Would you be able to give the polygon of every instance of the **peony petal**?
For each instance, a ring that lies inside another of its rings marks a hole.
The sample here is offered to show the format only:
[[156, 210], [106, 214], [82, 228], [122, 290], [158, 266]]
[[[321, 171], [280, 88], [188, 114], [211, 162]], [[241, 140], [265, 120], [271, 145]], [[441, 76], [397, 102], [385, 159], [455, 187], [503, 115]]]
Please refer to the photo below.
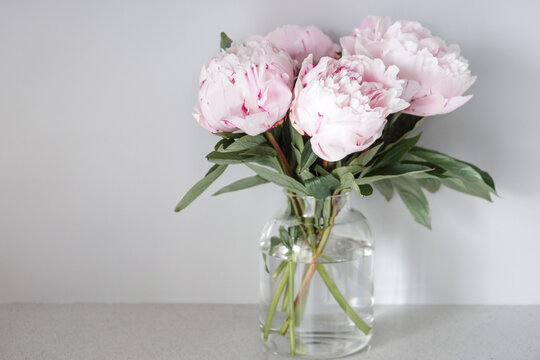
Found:
[[219, 131], [211, 126], [199, 113], [194, 113], [192, 114], [198, 123], [205, 129], [210, 132], [214, 133]]
[[434, 94], [413, 100], [410, 107], [402, 112], [405, 113], [420, 116], [428, 116], [449, 113], [467, 102], [472, 96], [472, 95], [454, 97], [450, 99], [445, 99], [441, 94]]
[[298, 76], [299, 83], [303, 86], [305, 85], [304, 80], [303, 82], [304, 78], [308, 72], [312, 69], [313, 69], [313, 57], [310, 53], [303, 61], [301, 65], [301, 67], [299, 71]]
[[341, 42], [345, 55], [366, 55], [373, 59], [380, 58], [387, 66], [394, 65], [399, 68], [398, 78], [407, 80], [402, 97], [406, 101], [411, 102], [411, 106], [406, 112], [422, 115], [446, 113], [462, 105], [467, 99], [460, 99], [475, 81], [475, 77], [471, 75], [467, 60], [460, 55], [459, 45], [448, 45], [439, 37], [433, 36], [429, 30], [417, 22], [407, 21], [399, 21], [393, 22], [388, 18], [371, 17], [366, 18], [354, 32], [355, 35], [341, 38]]
[[377, 124], [370, 124], [369, 127], [375, 125], [376, 131], [366, 131], [364, 123], [357, 121], [346, 121], [339, 124], [325, 124], [321, 130], [311, 138], [311, 142], [314, 153], [324, 160], [331, 161], [339, 161], [349, 154], [361, 151], [367, 148], [379, 137], [384, 125], [384, 120], [380, 119]]
[[274, 125], [276, 121], [272, 122], [270, 114], [266, 112], [260, 112], [255, 114], [249, 115], [244, 118], [236, 116], [225, 118], [222, 122], [226, 124], [231, 124], [233, 125], [247, 134], [253, 136], [263, 133], [269, 129]]
[[268, 34], [266, 38], [276, 46], [289, 54], [296, 64], [297, 71], [306, 57], [311, 54], [316, 64], [323, 56], [336, 57], [340, 47], [336, 44], [318, 28], [313, 26], [303, 27], [295, 25], [286, 25], [276, 29]]
[[355, 44], [356, 40], [354, 36], [345, 36], [340, 38], [340, 42], [342, 49], [342, 55], [345, 56], [351, 55], [355, 54]]
[[472, 93], [471, 95], [463, 96], [459, 96], [448, 99], [444, 106], [443, 107], [443, 111], [439, 114], [444, 114], [453, 111], [463, 105], [470, 100], [473, 96]]
[[[199, 92], [195, 119], [206, 129], [213, 132], [220, 131], [233, 131], [237, 129], [239, 124], [252, 133], [260, 133], [270, 128], [285, 115], [291, 104], [294, 73], [292, 60], [284, 51], [280, 50], [263, 37], [251, 37], [243, 44], [233, 43], [231, 47], [221, 52], [215, 57], [206, 62], [201, 71]], [[259, 128], [264, 124], [266, 129]]]
[[388, 70], [380, 60], [371, 59], [365, 56], [357, 55], [355, 56], [346, 56], [338, 60], [325, 57], [313, 68], [309, 59], [305, 61], [295, 88], [295, 97], [291, 106], [290, 117], [292, 124], [300, 133], [310, 135], [313, 152], [326, 161], [337, 161], [352, 153], [360, 151], [368, 147], [381, 136], [388, 114], [408, 107], [408, 103], [400, 98], [404, 81], [396, 79], [398, 68], [392, 67]]

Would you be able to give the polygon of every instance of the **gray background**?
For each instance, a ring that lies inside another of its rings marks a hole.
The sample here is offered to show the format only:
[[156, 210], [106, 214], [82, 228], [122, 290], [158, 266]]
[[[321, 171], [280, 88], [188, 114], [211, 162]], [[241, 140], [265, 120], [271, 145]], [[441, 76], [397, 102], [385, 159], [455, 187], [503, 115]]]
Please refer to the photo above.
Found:
[[[0, 23], [0, 301], [70, 302], [75, 301], [131, 302], [255, 302], [257, 298], [258, 237], [265, 220], [279, 208], [281, 191], [271, 185], [219, 197], [204, 196], [180, 215], [171, 211], [183, 193], [209, 168], [203, 157], [217, 139], [203, 130], [191, 117], [200, 66], [217, 51], [219, 31], [225, 30], [233, 39], [242, 40], [252, 34], [264, 34], [281, 24], [318, 25], [335, 39], [351, 31], [366, 15], [376, 14], [420, 21], [449, 42], [458, 42], [479, 80], [470, 91], [476, 95], [466, 106], [448, 115], [431, 118], [425, 125], [422, 144], [470, 161], [492, 172], [501, 196], [492, 203], [445, 190], [430, 197], [433, 216], [432, 232], [414, 223], [401, 201], [386, 203], [380, 195], [354, 201], [372, 222], [376, 243], [376, 294], [378, 303], [425, 303], [540, 304], [540, 236], [537, 228], [540, 218], [538, 120], [539, 49], [538, 2], [528, 1], [251, 1], [61, 1], [1, 1]], [[227, 171], [220, 185], [250, 173], [238, 166]]]

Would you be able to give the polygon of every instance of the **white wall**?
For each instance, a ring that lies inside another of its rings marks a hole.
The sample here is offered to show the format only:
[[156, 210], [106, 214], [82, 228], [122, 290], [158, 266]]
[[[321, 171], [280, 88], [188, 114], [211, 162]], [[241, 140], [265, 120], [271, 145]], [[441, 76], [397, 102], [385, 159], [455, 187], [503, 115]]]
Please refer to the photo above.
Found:
[[[472, 88], [474, 100], [452, 114], [433, 118], [425, 125], [423, 144], [471, 161], [493, 173], [501, 197], [492, 203], [445, 190], [431, 197], [434, 230], [428, 231], [413, 222], [402, 203], [393, 200], [389, 205], [378, 195], [355, 202], [372, 221], [376, 242], [376, 294], [378, 303], [441, 303], [540, 304], [540, 190], [538, 97], [540, 44], [537, 19], [540, 7], [537, 1], [328, 1], [320, 0], [298, 1], [133, 1], [111, 0], [89, 1], [2, 1], [0, 15], [0, 301], [66, 302], [77, 301], [128, 302], [256, 302], [257, 296], [258, 235], [264, 222], [280, 205], [280, 190], [270, 185], [216, 198], [205, 195], [180, 215], [172, 213], [177, 200], [209, 167], [204, 158], [216, 139], [201, 128], [191, 116], [200, 65], [217, 51], [219, 31], [225, 30], [233, 39], [241, 40], [252, 34], [264, 34], [281, 23], [316, 24], [336, 38], [351, 31], [366, 14], [377, 14], [419, 20], [448, 41], [459, 43], [479, 81]], [[233, 168], [222, 178], [221, 185], [249, 173], [247, 169]]]

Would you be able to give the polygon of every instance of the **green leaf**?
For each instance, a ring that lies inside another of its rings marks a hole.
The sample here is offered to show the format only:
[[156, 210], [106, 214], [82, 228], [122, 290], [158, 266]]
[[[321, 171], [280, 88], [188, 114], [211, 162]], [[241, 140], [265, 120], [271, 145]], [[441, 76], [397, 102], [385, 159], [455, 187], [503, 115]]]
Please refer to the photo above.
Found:
[[[215, 151], [208, 154], [207, 157], [208, 161], [217, 164], [237, 164], [250, 162], [252, 163], [256, 163], [273, 168], [279, 171], [280, 165], [275, 157], [275, 153], [273, 149], [267, 149], [258, 147], [250, 149], [245, 152], [219, 152]], [[256, 155], [257, 153], [264, 154], [273, 154], [271, 155]]]
[[231, 192], [245, 189], [256, 186], [262, 184], [268, 183], [267, 179], [264, 179], [257, 175], [245, 178], [236, 181], [220, 189], [212, 195], [214, 196], [229, 192]]
[[361, 195], [361, 193], [360, 189], [358, 185], [355, 181], [355, 178], [352, 173], [348, 172], [339, 178], [341, 183], [340, 189], [345, 190], [352, 190]]
[[363, 169], [362, 166], [352, 165], [354, 166], [349, 166], [339, 167], [333, 170], [332, 173], [335, 176], [341, 179], [343, 176], [349, 173], [353, 175], [357, 174]]
[[225, 32], [221, 32], [220, 37], [221, 38], [220, 45], [221, 49], [225, 50], [226, 49], [230, 47], [232, 43], [232, 41], [227, 35]]
[[404, 114], [400, 112], [396, 112], [398, 113], [393, 113], [388, 116], [387, 117], [387, 122], [386, 127], [389, 128], [394, 122], [394, 121], [402, 115]]
[[273, 252], [276, 246], [280, 244], [282, 242], [281, 238], [276, 236], [272, 236], [270, 240], [271, 242], [270, 249], [270, 253], [274, 253]]
[[[412, 155], [432, 163], [446, 170], [445, 174], [450, 178], [442, 180], [443, 184], [453, 189], [490, 200], [489, 192], [496, 194], [494, 182], [490, 175], [473, 165], [435, 151], [419, 147], [415, 147], [409, 152]], [[451, 178], [461, 180], [461, 181], [452, 180]]]
[[375, 170], [370, 172], [367, 176], [359, 178], [355, 181], [359, 185], [369, 183], [385, 179], [394, 178], [420, 173], [426, 172], [432, 170], [432, 169], [426, 166], [415, 164], [397, 164], [392, 166], [381, 168]]
[[300, 164], [298, 172], [299, 173], [309, 168], [317, 159], [317, 155], [313, 152], [310, 141], [308, 141], [304, 146], [302, 153], [301, 151]]
[[273, 156], [254, 156], [245, 161], [245, 162], [254, 163], [269, 167], [279, 172], [281, 171], [281, 167], [277, 158]]
[[451, 176], [447, 175], [447, 171], [439, 166], [430, 162], [424, 161], [420, 161], [402, 160], [399, 165], [417, 165], [426, 167], [432, 169], [427, 172], [423, 172], [412, 174], [413, 177], [419, 179], [423, 178], [436, 179], [443, 179]]
[[291, 135], [291, 139], [294, 146], [301, 152], [302, 152], [305, 145], [304, 142], [304, 138], [292, 125], [289, 119], [287, 122], [289, 125], [289, 130]]
[[293, 243], [297, 243], [296, 242], [299, 238], [300, 234], [301, 236], [302, 234], [301, 226], [299, 225], [295, 226], [291, 226], [288, 228], [288, 232]]
[[376, 159], [373, 168], [377, 168], [392, 165], [398, 163], [405, 154], [414, 147], [420, 138], [422, 134], [418, 134], [417, 136], [411, 138], [407, 138], [403, 139], [389, 147], [385, 151], [380, 157]]
[[315, 171], [320, 174], [323, 175], [330, 175], [330, 172], [329, 172], [324, 168], [318, 164], [315, 167]]
[[393, 183], [400, 197], [407, 207], [417, 222], [431, 229], [431, 222], [429, 206], [428, 202], [420, 186], [414, 179], [406, 178], [399, 178], [391, 180]]
[[229, 146], [232, 142], [233, 144], [234, 140], [225, 138], [224, 138], [219, 141], [218, 141], [214, 147], [214, 150], [217, 151], [222, 151]]
[[233, 164], [242, 163], [249, 159], [253, 157], [252, 155], [247, 155], [242, 153], [234, 152], [236, 153], [222, 152], [214, 151], [210, 153], [205, 157], [211, 162], [217, 164]]
[[218, 168], [218, 166], [216, 165], [214, 165], [206, 172], [205, 177], [207, 176]]
[[206, 175], [204, 178], [199, 181], [191, 188], [189, 190], [180, 201], [175, 208], [175, 212], [178, 212], [185, 208], [207, 189], [226, 169], [228, 165], [214, 165]]
[[253, 136], [247, 135], [237, 139], [234, 143], [233, 143], [227, 147], [225, 151], [230, 152], [236, 152], [241, 151], [255, 147], [264, 143], [266, 143], [266, 138], [262, 135]]
[[284, 227], [285, 226], [280, 226], [279, 228], [280, 238], [282, 243], [291, 251], [292, 251], [292, 245], [291, 238], [288, 232]]
[[296, 164], [300, 164], [301, 157], [301, 153], [299, 149], [294, 145], [292, 147], [292, 152], [294, 156], [295, 162]]
[[360, 195], [364, 196], [368, 196], [372, 194], [373, 190], [372, 186], [368, 184], [364, 184], [360, 185], [356, 184], [354, 176], [350, 173], [345, 173], [341, 178], [341, 186], [338, 188], [344, 191], [352, 190]]
[[441, 185], [441, 181], [439, 179], [431, 178], [418, 178], [417, 181], [421, 187], [425, 189], [431, 193], [434, 193], [438, 191]]
[[418, 116], [400, 113], [398, 117], [394, 120], [389, 122], [381, 138], [382, 143], [387, 144], [384, 146], [388, 147], [397, 141], [407, 136], [421, 125], [423, 118]]
[[277, 153], [275, 149], [271, 146], [267, 144], [263, 144], [248, 149], [243, 152], [243, 154], [248, 155], [255, 155], [262, 156], [277, 157]]
[[385, 179], [374, 182], [373, 184], [377, 189], [385, 198], [388, 202], [392, 199], [394, 192], [394, 187], [391, 180]]
[[246, 135], [245, 133], [241, 133], [223, 132], [217, 132], [212, 134], [223, 138], [230, 139], [234, 139], [242, 137]]
[[286, 175], [278, 173], [268, 169], [248, 163], [246, 165], [261, 177], [280, 186], [292, 191], [297, 194], [302, 195], [309, 195], [305, 187], [300, 183], [294, 179]]
[[439, 152], [419, 147], [415, 147], [409, 152], [413, 155], [420, 158], [437, 165], [443, 168], [456, 177], [469, 181], [479, 181], [484, 182], [484, 180], [479, 172], [470, 165], [464, 162]]
[[447, 187], [454, 190], [467, 194], [479, 197], [484, 199], [488, 201], [492, 201], [490, 193], [487, 187], [481, 183], [464, 181], [463, 179], [452, 177], [448, 177], [450, 178], [441, 179], [441, 183]]
[[306, 170], [299, 174], [301, 180], [305, 183], [306, 180], [316, 177], [308, 170]]
[[476, 166], [472, 164], [467, 162], [462, 162], [470, 166], [478, 172], [481, 176], [485, 184], [487, 184], [491, 189], [494, 194], [496, 194], [495, 184], [493, 179], [490, 174], [485, 171], [482, 170]]
[[354, 166], [358, 165], [361, 166], [366, 166], [375, 156], [379, 150], [383, 145], [383, 143], [381, 143], [361, 152], [359, 156], [353, 159], [349, 162], [349, 165]]
[[288, 164], [291, 169], [297, 168], [299, 159], [296, 156], [294, 149], [294, 144], [292, 139], [291, 128], [285, 122], [275, 127], [276, 130], [281, 129], [280, 136], [281, 134], [281, 141], [278, 142], [281, 146]]
[[367, 184], [361, 184], [363, 185], [359, 185], [359, 187], [361, 195], [366, 196], [372, 195], [373, 191], [373, 189], [371, 185]]
[[262, 257], [264, 262], [265, 267], [265, 271], [269, 274], [270, 274], [267, 264], [267, 257], [266, 253], [262, 253]]
[[330, 174], [326, 175], [312, 178], [305, 181], [305, 186], [309, 194], [310, 195], [320, 199], [323, 199], [331, 195], [332, 195], [333, 191], [340, 187], [340, 181]]

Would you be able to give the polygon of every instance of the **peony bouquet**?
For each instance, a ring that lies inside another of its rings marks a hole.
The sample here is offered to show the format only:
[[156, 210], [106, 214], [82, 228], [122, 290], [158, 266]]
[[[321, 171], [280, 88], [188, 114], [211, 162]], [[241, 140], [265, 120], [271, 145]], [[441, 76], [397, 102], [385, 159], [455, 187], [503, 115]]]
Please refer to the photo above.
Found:
[[[399, 21], [369, 16], [350, 35], [342, 37], [338, 46], [317, 27], [282, 26], [264, 37], [254, 36], [241, 43], [233, 42], [222, 32], [220, 53], [205, 63], [201, 71], [195, 118], [201, 126], [220, 138], [206, 159], [214, 164], [203, 178], [190, 189], [177, 205], [176, 211], [182, 210], [213, 183], [230, 164], [246, 164], [255, 174], [219, 189], [214, 195], [248, 188], [271, 182], [287, 190], [291, 214], [301, 220], [297, 225], [279, 229], [269, 242], [263, 258], [279, 251], [281, 261], [272, 269], [264, 266], [275, 282], [261, 327], [264, 341], [272, 333], [289, 336], [289, 351], [295, 355], [303, 352], [297, 345], [298, 335], [294, 333], [302, 320], [310, 284], [317, 272], [332, 297], [354, 325], [364, 334], [369, 334], [371, 327], [343, 294], [322, 262], [329, 261], [326, 246], [339, 209], [339, 195], [353, 191], [363, 196], [371, 195], [374, 187], [389, 201], [396, 192], [418, 222], [430, 228], [430, 212], [424, 191], [436, 192], [441, 185], [489, 200], [495, 192], [494, 182], [488, 173], [471, 164], [417, 145], [421, 135], [417, 130], [426, 117], [451, 112], [467, 102], [473, 95], [463, 95], [475, 81], [457, 45], [448, 45], [416, 21]], [[303, 215], [309, 204], [307, 199], [320, 199], [325, 204], [306, 220]], [[294, 283], [300, 251], [308, 253], [296, 292]], [[276, 309], [285, 313], [282, 323], [274, 330]]]

